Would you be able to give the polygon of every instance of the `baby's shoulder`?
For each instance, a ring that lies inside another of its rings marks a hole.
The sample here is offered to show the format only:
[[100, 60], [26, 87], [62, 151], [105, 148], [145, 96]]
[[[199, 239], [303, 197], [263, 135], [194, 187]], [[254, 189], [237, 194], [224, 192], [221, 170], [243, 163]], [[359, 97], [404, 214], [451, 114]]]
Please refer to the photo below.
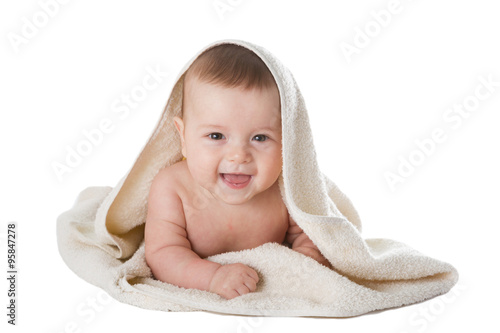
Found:
[[187, 172], [188, 170], [185, 161], [181, 161], [168, 166], [162, 168], [155, 177], [152, 183], [163, 186], [167, 185], [172, 188], [176, 188], [185, 186], [185, 182], [187, 177]]

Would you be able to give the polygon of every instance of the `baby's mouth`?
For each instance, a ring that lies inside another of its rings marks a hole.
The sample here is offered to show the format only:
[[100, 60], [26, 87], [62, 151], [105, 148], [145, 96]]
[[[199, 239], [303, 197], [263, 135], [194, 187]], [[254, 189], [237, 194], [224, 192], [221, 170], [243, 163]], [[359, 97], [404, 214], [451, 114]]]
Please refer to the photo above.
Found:
[[236, 189], [245, 187], [250, 181], [253, 177], [250, 175], [241, 174], [227, 173], [220, 173], [221, 177], [224, 181], [227, 184], [232, 188]]
[[221, 173], [221, 176], [228, 182], [236, 185], [241, 184], [243, 184], [249, 181], [251, 177], [250, 175], [240, 174], [233, 174]]

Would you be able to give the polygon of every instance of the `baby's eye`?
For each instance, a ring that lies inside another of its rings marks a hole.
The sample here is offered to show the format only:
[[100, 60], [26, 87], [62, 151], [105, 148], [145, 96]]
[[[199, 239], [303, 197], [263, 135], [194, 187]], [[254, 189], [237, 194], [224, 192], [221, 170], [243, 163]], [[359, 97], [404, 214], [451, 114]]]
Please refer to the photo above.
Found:
[[218, 140], [222, 139], [223, 135], [220, 133], [213, 133], [209, 134], [209, 137], [214, 140]]
[[257, 135], [253, 137], [258, 139], [255, 139], [260, 142], [263, 142], [267, 140], [269, 138], [265, 135]]

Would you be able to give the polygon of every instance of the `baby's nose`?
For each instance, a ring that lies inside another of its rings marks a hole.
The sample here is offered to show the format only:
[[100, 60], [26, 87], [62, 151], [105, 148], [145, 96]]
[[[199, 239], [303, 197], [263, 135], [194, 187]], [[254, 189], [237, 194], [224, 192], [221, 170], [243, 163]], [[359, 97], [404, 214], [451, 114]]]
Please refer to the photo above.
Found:
[[227, 155], [227, 159], [232, 162], [240, 164], [247, 163], [251, 160], [251, 155], [248, 149], [245, 145], [233, 145], [229, 150], [228, 154]]

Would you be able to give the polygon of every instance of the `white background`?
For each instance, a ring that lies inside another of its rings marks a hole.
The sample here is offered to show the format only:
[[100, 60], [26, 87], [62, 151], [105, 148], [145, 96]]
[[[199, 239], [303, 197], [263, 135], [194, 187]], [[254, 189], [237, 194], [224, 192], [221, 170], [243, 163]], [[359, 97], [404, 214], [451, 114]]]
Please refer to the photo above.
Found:
[[[498, 260], [499, 201], [500, 85], [455, 129], [442, 118], [448, 109], [473, 97], [481, 76], [500, 82], [499, 8], [495, 1], [420, 1], [400, 0], [398, 12], [378, 32], [372, 13], [387, 9], [391, 1], [308, 1], [220, 0], [232, 7], [220, 17], [212, 0], [196, 1], [67, 1], [44, 23], [42, 1], [3, 1], [0, 8], [0, 100], [1, 170], [0, 174], [1, 268], [6, 273], [5, 235], [8, 221], [18, 222], [18, 327], [6, 325], [7, 285], [2, 277], [0, 295], [2, 331], [72, 332], [146, 331], [226, 332], [323, 331], [419, 332], [486, 331], [493, 326], [498, 312], [498, 276], [494, 274]], [[156, 124], [177, 73], [199, 49], [216, 40], [226, 38], [243, 39], [266, 47], [294, 73], [307, 105], [320, 168], [352, 199], [364, 222], [364, 238], [381, 237], [399, 240], [430, 256], [452, 263], [460, 272], [460, 283], [447, 295], [420, 304], [349, 319], [288, 318], [253, 318], [203, 313], [172, 313], [144, 310], [112, 300], [69, 270], [58, 254], [55, 229], [57, 216], [71, 207], [78, 193], [88, 186], [115, 185], [132, 164]], [[83, 161], [59, 180], [51, 164], [65, 161], [67, 150], [85, 139], [81, 131], [95, 129], [104, 118], [113, 119], [114, 127]], [[112, 112], [112, 103], [141, 83], [149, 66], [171, 73], [123, 120]], [[415, 140], [430, 139], [433, 130], [441, 128], [447, 136], [393, 191], [383, 175], [387, 172], [398, 173], [399, 157], [417, 156]], [[369, 42], [348, 60], [341, 50], [341, 42], [353, 45], [358, 30], [373, 28]], [[17, 47], [11, 41], [14, 35], [21, 37], [27, 21], [41, 26]]]

